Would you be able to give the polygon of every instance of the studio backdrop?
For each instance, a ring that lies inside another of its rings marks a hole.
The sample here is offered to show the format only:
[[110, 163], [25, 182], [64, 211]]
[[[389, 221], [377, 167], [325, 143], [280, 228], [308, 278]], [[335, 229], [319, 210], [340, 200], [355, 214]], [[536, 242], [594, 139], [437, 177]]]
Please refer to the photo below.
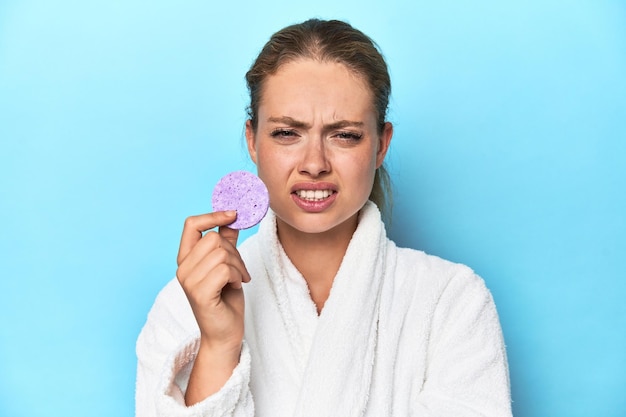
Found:
[[248, 103], [244, 74], [269, 36], [283, 26], [313, 17], [344, 19], [376, 40], [389, 63], [393, 88], [389, 117], [396, 129], [387, 163], [394, 183], [394, 209], [389, 234], [397, 243], [468, 265], [484, 278], [497, 303], [508, 351], [515, 417], [614, 417], [626, 415], [626, 272], [626, 3], [617, 0], [445, 1], [317, 1], [299, 5], [289, 1], [34, 1], [2, 0], [0, 8], [0, 415], [13, 417], [128, 416], [134, 415], [135, 341], [157, 293], [175, 275], [178, 244], [185, 217], [211, 211], [211, 189], [221, 176], [235, 169], [255, 170], [244, 147], [243, 131]]

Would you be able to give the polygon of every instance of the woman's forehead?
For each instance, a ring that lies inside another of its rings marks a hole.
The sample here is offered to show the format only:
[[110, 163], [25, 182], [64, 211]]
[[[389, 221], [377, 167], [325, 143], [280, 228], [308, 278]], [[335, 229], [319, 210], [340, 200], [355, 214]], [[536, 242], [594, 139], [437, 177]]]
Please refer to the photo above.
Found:
[[[265, 80], [259, 107], [259, 116], [263, 117], [261, 113], [273, 113], [277, 111], [290, 111], [296, 114], [300, 113], [304, 114], [321, 112], [337, 114], [332, 118], [350, 120], [363, 118], [365, 113], [374, 111], [373, 94], [362, 77], [357, 76], [343, 64], [310, 60], [298, 60], [283, 65], [279, 71]], [[282, 114], [272, 114], [271, 117], [285, 116]]]

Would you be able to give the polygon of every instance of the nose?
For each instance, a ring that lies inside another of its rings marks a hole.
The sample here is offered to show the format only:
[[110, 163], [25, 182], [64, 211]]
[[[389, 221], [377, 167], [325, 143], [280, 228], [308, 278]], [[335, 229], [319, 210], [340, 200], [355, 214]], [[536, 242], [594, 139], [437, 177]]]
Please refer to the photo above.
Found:
[[307, 142], [302, 155], [298, 170], [302, 174], [308, 175], [315, 178], [327, 173], [330, 172], [330, 164], [325, 145], [323, 139], [319, 138], [310, 138]]

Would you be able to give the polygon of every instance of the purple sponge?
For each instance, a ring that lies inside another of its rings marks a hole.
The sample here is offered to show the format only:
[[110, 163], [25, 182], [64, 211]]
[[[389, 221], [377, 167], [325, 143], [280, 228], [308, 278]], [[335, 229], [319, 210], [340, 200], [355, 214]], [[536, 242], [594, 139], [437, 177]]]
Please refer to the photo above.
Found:
[[237, 220], [228, 226], [233, 229], [246, 229], [258, 224], [267, 212], [269, 205], [269, 196], [268, 191], [264, 183], [255, 175], [246, 171], [236, 171], [228, 174], [221, 178], [216, 185], [213, 191], [212, 200], [213, 211], [237, 210]]

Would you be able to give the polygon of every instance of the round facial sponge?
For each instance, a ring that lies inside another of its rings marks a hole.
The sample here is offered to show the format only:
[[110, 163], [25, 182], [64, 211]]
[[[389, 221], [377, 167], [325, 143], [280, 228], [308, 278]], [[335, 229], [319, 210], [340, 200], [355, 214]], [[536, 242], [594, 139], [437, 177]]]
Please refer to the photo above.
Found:
[[246, 229], [258, 224], [267, 212], [269, 205], [269, 196], [267, 188], [260, 178], [250, 172], [244, 171], [236, 171], [228, 174], [221, 178], [216, 185], [213, 191], [212, 198], [212, 203], [213, 211], [218, 211], [237, 210], [237, 216], [236, 221], [227, 226], [233, 229]]

